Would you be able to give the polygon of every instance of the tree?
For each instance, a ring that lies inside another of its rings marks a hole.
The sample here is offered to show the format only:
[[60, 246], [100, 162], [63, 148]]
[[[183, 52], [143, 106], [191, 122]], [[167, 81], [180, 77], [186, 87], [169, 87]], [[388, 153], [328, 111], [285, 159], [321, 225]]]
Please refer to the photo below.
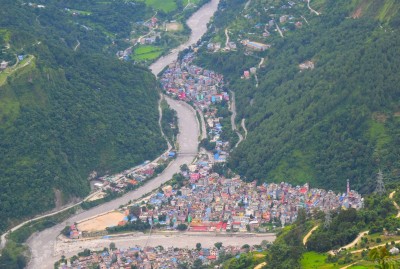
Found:
[[70, 226], [66, 226], [61, 232], [61, 234], [62, 234], [67, 237], [71, 236], [70, 235], [71, 230]]
[[298, 211], [298, 214], [296, 222], [301, 225], [302, 224], [304, 224], [306, 222], [307, 216], [306, 212], [304, 208], [300, 208]]
[[137, 205], [135, 205], [129, 208], [130, 214], [132, 214], [134, 216], [139, 217], [141, 213], [141, 207]]
[[183, 231], [187, 229], [187, 225], [185, 224], [179, 224], [177, 227], [177, 228], [179, 231]]
[[196, 250], [200, 251], [202, 247], [201, 243], [196, 243]]
[[189, 169], [187, 164], [184, 164], [180, 166], [180, 170], [183, 172], [190, 170]]
[[390, 259], [390, 254], [386, 247], [382, 246], [383, 247], [378, 247], [371, 250], [370, 251], [368, 255], [371, 260], [375, 261], [376, 265], [375, 266], [380, 269], [393, 269], [398, 268], [399, 263], [391, 258]]
[[220, 250], [223, 244], [221, 243], [223, 242], [217, 242], [213, 245], [219, 250]]
[[193, 263], [192, 267], [190, 268], [195, 269], [201, 269], [203, 268], [203, 264], [201, 260], [200, 259], [196, 259]]

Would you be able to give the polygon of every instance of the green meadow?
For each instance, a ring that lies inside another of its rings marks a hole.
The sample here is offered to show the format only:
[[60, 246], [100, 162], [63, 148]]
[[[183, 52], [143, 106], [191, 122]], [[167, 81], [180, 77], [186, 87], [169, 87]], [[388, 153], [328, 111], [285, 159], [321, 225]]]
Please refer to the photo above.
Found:
[[154, 60], [155, 59], [159, 57], [162, 54], [163, 50], [155, 46], [147, 45], [145, 46], [140, 46], [134, 49], [134, 51], [132, 55], [132, 59], [136, 61]]
[[146, 5], [150, 6], [157, 10], [161, 10], [168, 13], [169, 12], [174, 11], [177, 7], [176, 1], [174, 0], [141, 0], [144, 1]]

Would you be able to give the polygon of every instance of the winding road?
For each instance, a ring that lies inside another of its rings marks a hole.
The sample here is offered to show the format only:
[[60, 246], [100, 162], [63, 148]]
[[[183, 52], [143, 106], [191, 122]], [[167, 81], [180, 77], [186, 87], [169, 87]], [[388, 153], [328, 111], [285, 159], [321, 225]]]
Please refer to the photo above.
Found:
[[[333, 251], [335, 250], [330, 250], [328, 253], [332, 255], [344, 249], [350, 249], [356, 245], [361, 239], [363, 236], [369, 234], [369, 230], [365, 231], [360, 232], [358, 236], [350, 243], [345, 246], [341, 247], [339, 250]], [[398, 212], [396, 216], [396, 218], [400, 218], [400, 207], [393, 198], [394, 194], [395, 196], [396, 191], [392, 191], [389, 195], [389, 199], [391, 199], [393, 204], [397, 210]], [[351, 253], [359, 253], [363, 251], [364, 249], [363, 247], [362, 249], [356, 250], [351, 251]], [[386, 244], [382, 244], [378, 245], [369, 248], [372, 249], [381, 246], [385, 245]], [[399, 244], [400, 240], [398, 240], [394, 242]]]
[[[199, 124], [196, 115], [195, 110], [187, 104], [165, 97], [171, 108], [177, 112], [178, 122], [180, 132], [177, 138], [179, 146], [178, 157], [158, 176], [137, 190], [130, 192], [119, 198], [86, 211], [76, 214], [63, 222], [41, 232], [35, 234], [28, 239], [27, 243], [31, 251], [31, 260], [26, 268], [39, 269], [53, 268], [54, 262], [60, 259], [61, 255], [54, 252], [56, 245], [56, 239], [60, 232], [66, 225], [107, 212], [119, 207], [119, 205], [128, 203], [131, 200], [137, 199], [146, 194], [156, 189], [162, 184], [168, 181], [174, 174], [180, 170], [180, 166], [192, 162], [198, 151]], [[175, 49], [169, 54], [161, 58], [149, 67], [156, 77], [163, 69], [177, 59], [178, 53], [189, 46], [196, 43], [207, 30], [207, 24], [218, 7], [219, 0], [213, 0], [202, 7], [188, 19], [187, 24], [192, 30], [189, 40]], [[77, 253], [70, 253], [64, 252], [63, 254], [68, 256]]]
[[230, 90], [231, 95], [231, 99], [232, 101], [230, 107], [230, 109], [232, 113], [231, 117], [231, 121], [232, 131], [236, 132], [237, 136], [238, 134], [239, 139], [235, 146], [233, 147], [236, 148], [243, 140], [243, 136], [237, 129], [235, 119], [236, 121], [236, 114], [237, 116], [236, 107], [235, 96], [235, 92], [231, 91]]
[[304, 236], [303, 241], [303, 245], [306, 245], [307, 242], [310, 237], [315, 230], [318, 229], [319, 225], [316, 225]]
[[313, 13], [314, 13], [318, 16], [321, 14], [310, 7], [310, 0], [307, 0], [307, 6], [309, 10]]

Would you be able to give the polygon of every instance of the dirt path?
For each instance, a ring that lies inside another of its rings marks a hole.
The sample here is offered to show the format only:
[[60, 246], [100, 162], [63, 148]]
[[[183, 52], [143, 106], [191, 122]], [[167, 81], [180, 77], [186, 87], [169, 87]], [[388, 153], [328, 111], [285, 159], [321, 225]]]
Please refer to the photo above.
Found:
[[359, 262], [354, 262], [350, 264], [340, 268], [341, 269], [346, 269], [358, 263]]
[[244, 8], [244, 10], [247, 10], [248, 7], [251, 2], [251, 0], [248, 0], [245, 5]]
[[360, 232], [358, 236], [350, 243], [340, 248], [336, 251], [332, 250], [328, 251], [328, 254], [335, 255], [336, 255], [335, 253], [339, 252], [344, 249], [349, 249], [355, 246], [359, 241], [362, 237], [369, 233], [369, 230], [367, 231]]
[[276, 23], [275, 22], [276, 28], [278, 31], [281, 37], [284, 38], [284, 36], [278, 24]]
[[[386, 246], [386, 243], [384, 243], [370, 247], [369, 247], [368, 251], [369, 250], [380, 247], [385, 246]], [[363, 251], [368, 249], [365, 248], [363, 249], [356, 250], [349, 252], [353, 254], [362, 252]], [[396, 243], [394, 244], [396, 244], [400, 243], [400, 240], [393, 241]]]
[[235, 122], [237, 113], [236, 110], [235, 93], [232, 91], [230, 91], [231, 95], [231, 101], [230, 109], [232, 113], [231, 117], [231, 121], [232, 131], [236, 132], [239, 138], [239, 141], [235, 144], [234, 148], [236, 148], [243, 140], [243, 136], [237, 129], [236, 123]]
[[303, 241], [303, 245], [307, 245], [306, 244], [309, 238], [312, 234], [319, 226], [320, 225], [317, 225], [315, 226], [304, 236]]
[[310, 0], [307, 0], [307, 6], [309, 10], [313, 13], [314, 13], [319, 16], [321, 14], [310, 7]]
[[80, 45], [80, 41], [78, 40], [77, 39], [77, 44], [74, 48], [74, 50], [73, 48], [74, 52], [76, 52]]
[[393, 198], [393, 197], [396, 192], [397, 191], [394, 191], [390, 193], [389, 196], [389, 197], [392, 201], [394, 205], [398, 211], [397, 216], [396, 214], [396, 218], [400, 218], [400, 207], [397, 203]]
[[264, 62], [265, 60], [265, 59], [263, 56], [260, 60], [259, 65], [258, 63], [258, 68], [260, 68]]
[[229, 41], [229, 37], [228, 28], [225, 28], [225, 33], [226, 39], [225, 46], [227, 49]]
[[[342, 247], [337, 251], [339, 251], [343, 249], [348, 249], [354, 247], [358, 242], [364, 235], [369, 233], [369, 231], [364, 231], [360, 233], [359, 234], [355, 240], [347, 245]], [[392, 201], [394, 205], [398, 211], [398, 213], [395, 218], [399, 218], [400, 216], [400, 208], [398, 204], [393, 200], [393, 197], [396, 192], [397, 191], [394, 191], [389, 194], [389, 197]], [[365, 249], [359, 249], [361, 250], [356, 250], [350, 252], [352, 253], [358, 253], [363, 251]], [[335, 253], [332, 249], [331, 251], [327, 252], [332, 255], [335, 255]], [[380, 247], [378, 246], [383, 246], [386, 244], [382, 244], [372, 247], [373, 248]], [[399, 244], [400, 240], [396, 241], [394, 242]]]
[[188, 2], [186, 6], [184, 7], [183, 12], [186, 8], [190, 7], [188, 6], [192, 4], [191, 3], [190, 0], [188, 0]]
[[246, 128], [245, 121], [246, 119], [243, 118], [241, 122], [241, 125], [245, 132], [245, 136], [244, 139], [248, 138], [247, 137], [248, 132]]
[[265, 262], [259, 264], [255, 267], [253, 268], [255, 269], [260, 269], [266, 265], [268, 264]]
[[309, 23], [305, 17], [303, 16], [301, 16], [303, 19], [307, 24], [308, 26], [309, 24]]

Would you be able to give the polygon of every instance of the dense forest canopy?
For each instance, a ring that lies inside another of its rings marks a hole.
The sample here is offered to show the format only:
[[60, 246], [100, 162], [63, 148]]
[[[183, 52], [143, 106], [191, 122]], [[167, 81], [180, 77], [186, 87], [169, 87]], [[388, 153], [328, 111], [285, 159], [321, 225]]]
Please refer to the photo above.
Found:
[[[159, 98], [155, 77], [148, 70], [130, 63], [117, 60], [114, 55], [107, 55], [103, 50], [111, 41], [104, 33], [95, 29], [88, 31], [73, 21], [70, 16], [57, 6], [64, 1], [42, 1], [46, 8], [40, 8], [24, 4], [20, 1], [3, 0], [1, 4], [0, 17], [0, 31], [2, 50], [13, 59], [16, 66], [0, 72], [0, 230], [5, 229], [13, 220], [34, 215], [54, 207], [55, 203], [55, 190], [61, 190], [64, 203], [73, 197], [82, 197], [89, 193], [88, 175], [94, 170], [100, 175], [120, 171], [155, 157], [167, 147], [159, 132], [157, 103]], [[140, 4], [134, 10], [120, 2], [111, 11], [117, 24], [120, 10], [125, 17], [130, 12], [140, 17]], [[120, 28], [109, 20], [104, 22], [109, 32]], [[17, 64], [15, 59], [18, 55], [23, 56]], [[77, 39], [80, 39], [80, 47], [76, 51]]]
[[[387, 181], [398, 180], [400, 164], [399, 159], [400, 116], [399, 89], [400, 54], [399, 13], [387, 12], [399, 7], [392, 1], [339, 1], [328, 0], [315, 2], [316, 8], [322, 12], [321, 16], [310, 15], [305, 4], [308, 25], [303, 20], [303, 27], [286, 33], [284, 38], [278, 37], [267, 39], [272, 46], [269, 50], [245, 54], [242, 46], [235, 52], [208, 53], [203, 50], [200, 63], [225, 75], [229, 82], [229, 86], [236, 94], [238, 113], [237, 119], [245, 118], [249, 135], [231, 155], [229, 166], [249, 180], [301, 183], [309, 182], [320, 187], [343, 191], [348, 177], [353, 188], [365, 192], [371, 191], [374, 187], [375, 176], [379, 168], [383, 170]], [[222, 1], [223, 11], [217, 15], [213, 24], [215, 32], [221, 36], [225, 27], [242, 34], [237, 28], [244, 23], [243, 18], [234, 15], [236, 10], [243, 10], [243, 1]], [[255, 86], [254, 79], [245, 80], [240, 78], [244, 70], [256, 65], [261, 57], [265, 58], [265, 66], [257, 70], [259, 86]], [[242, 17], [253, 9], [257, 11], [279, 1], [253, 1], [247, 11], [242, 12]], [[313, 61], [316, 67], [312, 70], [300, 70], [298, 65], [306, 61]], [[353, 15], [358, 9], [357, 18]]]

